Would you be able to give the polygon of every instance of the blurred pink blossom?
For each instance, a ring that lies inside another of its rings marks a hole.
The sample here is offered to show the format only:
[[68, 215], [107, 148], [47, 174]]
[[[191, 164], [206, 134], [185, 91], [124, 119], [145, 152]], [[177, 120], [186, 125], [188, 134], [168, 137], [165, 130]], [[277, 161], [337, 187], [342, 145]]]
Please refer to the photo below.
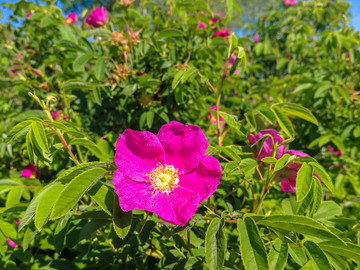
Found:
[[[210, 118], [210, 120], [215, 126], [217, 123], [217, 121], [213, 114], [210, 111], [208, 114]], [[213, 106], [208, 109], [211, 111], [216, 111], [216, 106]], [[219, 121], [221, 122], [225, 122], [224, 119], [219, 116]], [[225, 126], [225, 124], [222, 124], [221, 127]]]
[[27, 13], [26, 18], [27, 19], [29, 19], [32, 15], [32, 13]]
[[21, 174], [22, 177], [29, 178], [37, 178], [38, 172], [38, 170], [36, 166], [32, 164], [28, 164], [23, 170]]
[[201, 29], [205, 28], [208, 26], [203, 22], [201, 22], [197, 25], [199, 25], [198, 28]]
[[[262, 130], [257, 134], [256, 135], [250, 134], [248, 135], [248, 139], [251, 144], [258, 144], [259, 139], [265, 135], [270, 135], [270, 137], [268, 136], [265, 140], [262, 147], [260, 152], [258, 155], [257, 160], [261, 160], [266, 157], [272, 157], [274, 145], [275, 144], [279, 145], [283, 142], [283, 138], [281, 136], [276, 130], [272, 129], [264, 129], [266, 130]], [[278, 159], [280, 158], [284, 155], [285, 149], [285, 145], [280, 145], [282, 146], [278, 146], [276, 155], [274, 156]], [[256, 154], [258, 151], [258, 149], [256, 149]]]
[[255, 44], [259, 42], [259, 34], [256, 33], [256, 35], [255, 33], [253, 37], [254, 41]]
[[7, 238], [7, 242], [10, 247], [15, 248], [19, 246], [9, 238]]
[[283, 0], [284, 4], [287, 5], [293, 5], [297, 4], [297, 0]]
[[214, 37], [218, 37], [219, 36], [225, 38], [229, 36], [229, 30], [227, 28], [223, 28], [225, 29], [222, 29], [218, 31], [215, 32]]
[[95, 8], [90, 14], [87, 18], [85, 22], [89, 25], [93, 26], [93, 27], [97, 28], [102, 26], [107, 22], [108, 18], [107, 12], [105, 8], [103, 7], [101, 8]]
[[65, 22], [63, 22], [67, 25], [71, 24], [77, 21], [77, 14], [75, 13], [71, 13], [65, 18]]

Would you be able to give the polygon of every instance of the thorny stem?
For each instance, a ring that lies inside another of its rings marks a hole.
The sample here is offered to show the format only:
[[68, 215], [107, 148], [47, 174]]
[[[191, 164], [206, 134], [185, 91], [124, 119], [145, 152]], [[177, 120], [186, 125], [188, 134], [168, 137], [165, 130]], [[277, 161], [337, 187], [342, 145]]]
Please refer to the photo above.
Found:
[[[206, 81], [205, 81], [212, 90], [215, 94], [217, 91], [216, 90], [207, 78]], [[203, 75], [199, 72], [198, 73], [198, 74], [202, 79]]]

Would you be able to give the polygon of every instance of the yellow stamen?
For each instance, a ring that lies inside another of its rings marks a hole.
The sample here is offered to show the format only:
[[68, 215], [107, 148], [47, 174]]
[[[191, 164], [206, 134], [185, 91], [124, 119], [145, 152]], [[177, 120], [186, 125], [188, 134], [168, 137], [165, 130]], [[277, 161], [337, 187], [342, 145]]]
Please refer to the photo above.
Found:
[[149, 181], [144, 181], [146, 182], [150, 182], [154, 190], [152, 194], [156, 191], [160, 191], [159, 192], [168, 194], [173, 191], [176, 187], [178, 187], [179, 180], [178, 173], [178, 169], [175, 169], [174, 166], [170, 165], [165, 165], [165, 166], [160, 163], [158, 163], [154, 169], [148, 174], [145, 175], [149, 178]]

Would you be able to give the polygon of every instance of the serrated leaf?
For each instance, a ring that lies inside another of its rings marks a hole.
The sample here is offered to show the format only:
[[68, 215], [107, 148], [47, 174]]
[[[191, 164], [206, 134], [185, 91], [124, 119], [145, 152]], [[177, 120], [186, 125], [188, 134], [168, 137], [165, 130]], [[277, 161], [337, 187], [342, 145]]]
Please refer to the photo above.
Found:
[[85, 49], [73, 42], [69, 40], [60, 40], [56, 42], [54, 46], [57, 47], [63, 48], [69, 50], [79, 52], [86, 52]]
[[113, 226], [116, 233], [119, 237], [119, 238], [124, 239], [130, 231], [132, 222], [132, 215], [133, 217], [132, 211], [125, 212], [120, 208], [118, 196], [115, 193], [113, 204], [114, 202], [113, 213]]
[[168, 38], [169, 37], [182, 37], [186, 35], [181, 31], [177, 29], [166, 29], [162, 31], [157, 35], [156, 39]]
[[93, 55], [94, 54], [83, 54], [78, 56], [73, 63], [73, 68], [74, 72], [78, 72], [82, 71], [85, 65], [88, 61], [92, 59]]
[[312, 166], [308, 165], [307, 163], [303, 163], [301, 167], [297, 173], [296, 180], [296, 195], [297, 201], [302, 201], [306, 196], [309, 193], [312, 182], [313, 171]]
[[18, 186], [13, 186], [8, 194], [6, 198], [6, 205], [5, 203], [6, 208], [10, 208], [14, 206], [18, 203], [19, 203], [21, 196], [23, 192], [24, 187], [21, 185], [16, 185]]
[[105, 169], [109, 171], [113, 171], [116, 169], [112, 164], [105, 162], [90, 162], [86, 163], [83, 163], [75, 166], [67, 170], [57, 177], [56, 182], [60, 182], [64, 184], [68, 183], [69, 182], [74, 178], [84, 172], [93, 168], [101, 168]]
[[287, 164], [290, 157], [290, 155], [289, 154], [285, 154], [278, 160], [277, 161], [274, 168], [274, 172], [278, 171], [285, 167], [286, 167]]
[[225, 112], [219, 111], [218, 112], [220, 117], [224, 119], [224, 121], [242, 137], [244, 138], [246, 137], [244, 133], [240, 130], [241, 125], [235, 121], [234, 117], [233, 117]]
[[247, 172], [253, 169], [258, 165], [256, 160], [248, 158], [246, 159], [241, 160], [240, 167], [244, 172]]
[[256, 223], [262, 225], [272, 228], [277, 229], [294, 232], [306, 235], [314, 236], [320, 239], [327, 240], [332, 240], [340, 243], [344, 243], [339, 237], [334, 234], [326, 227], [320, 223], [310, 218], [304, 216], [292, 215], [274, 215], [266, 217], [260, 216], [252, 216]]
[[43, 125], [38, 122], [33, 122], [31, 126], [31, 132], [33, 133], [33, 137], [36, 141], [37, 143], [44, 152], [49, 153], [49, 150], [47, 138], [45, 132]]
[[30, 126], [32, 123], [32, 121], [28, 120], [26, 121], [20, 122], [20, 123], [13, 127], [13, 128], [7, 136], [6, 139], [6, 143], [10, 143], [18, 137], [26, 135], [29, 130], [30, 130]]
[[210, 270], [215, 270], [222, 269], [224, 264], [226, 248], [227, 244], [225, 235], [222, 227], [223, 225], [221, 219], [215, 217], [211, 222], [207, 230], [205, 238], [205, 258], [208, 266]]
[[49, 216], [53, 207], [55, 201], [62, 190], [63, 190], [64, 186], [63, 184], [58, 184], [60, 185], [54, 185], [52, 186], [45, 192], [44, 193], [39, 200], [36, 210], [35, 215], [35, 224], [36, 228], [40, 231], [45, 222]]
[[317, 219], [323, 219], [333, 217], [336, 215], [340, 215], [342, 213], [342, 209], [341, 208], [338, 204], [333, 201], [326, 201], [322, 202], [319, 208], [312, 218]]
[[39, 201], [43, 194], [54, 185], [58, 185], [58, 183], [51, 183], [42, 189], [40, 193], [31, 201], [24, 214], [20, 222], [19, 226], [18, 231], [21, 231], [22, 229], [35, 214], [36, 209]]
[[93, 88], [93, 85], [89, 83], [82, 81], [74, 79], [72, 79], [63, 83], [62, 88], [66, 90], [77, 90], [81, 89], [85, 90], [89, 90]]
[[100, 81], [103, 77], [105, 72], [105, 62], [103, 57], [99, 57], [96, 63], [95, 70], [95, 75], [96, 79]]
[[277, 238], [272, 246], [271, 246], [269, 254], [269, 265], [270, 269], [275, 270], [281, 270], [285, 268], [288, 257], [288, 244], [282, 241], [278, 238]]
[[97, 183], [90, 189], [88, 193], [104, 211], [111, 216], [113, 212], [114, 196], [114, 190], [107, 186], [100, 183]]
[[317, 175], [325, 185], [331, 192], [334, 192], [334, 186], [332, 181], [330, 177], [325, 170], [320, 164], [313, 162], [308, 163], [313, 167], [313, 170], [316, 175], [317, 173]]
[[352, 243], [347, 243], [349, 242], [339, 244], [338, 242], [330, 241], [319, 242], [318, 244], [321, 249], [325, 251], [333, 254], [337, 254], [354, 260], [360, 261], [360, 246]]
[[304, 241], [303, 245], [306, 249], [308, 255], [311, 259], [313, 263], [313, 265], [316, 265], [317, 269], [322, 270], [332, 270], [332, 268], [325, 254], [317, 244], [311, 241], [307, 240], [308, 241]]
[[107, 171], [102, 168], [92, 168], [78, 175], [67, 184], [56, 200], [53, 207], [50, 217], [53, 220], [61, 217], [67, 214], [78, 202], [87, 191], [94, 185], [105, 175]]
[[311, 112], [311, 111], [304, 107], [300, 105], [291, 103], [280, 103], [275, 105], [280, 108], [285, 114], [292, 116], [298, 117], [310, 122], [316, 125], [318, 125], [318, 121], [317, 120]]
[[244, 266], [246, 270], [265, 270], [270, 268], [268, 263], [267, 256], [264, 244], [260, 236], [259, 231], [254, 221], [251, 217], [245, 217], [245, 220], [239, 219], [237, 223], [237, 227], [239, 235], [241, 256]]
[[280, 109], [276, 106], [272, 105], [271, 109], [275, 116], [281, 128], [289, 137], [293, 137], [295, 136], [295, 132], [291, 123], [287, 116], [283, 113], [281, 109]]

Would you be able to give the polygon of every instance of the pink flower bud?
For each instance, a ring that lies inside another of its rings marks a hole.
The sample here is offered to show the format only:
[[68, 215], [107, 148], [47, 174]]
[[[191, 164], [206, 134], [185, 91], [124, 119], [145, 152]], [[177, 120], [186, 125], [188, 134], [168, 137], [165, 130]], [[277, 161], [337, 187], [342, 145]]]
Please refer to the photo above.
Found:
[[253, 37], [254, 41], [254, 43], [258, 43], [259, 41], [259, 34], [255, 34]]

